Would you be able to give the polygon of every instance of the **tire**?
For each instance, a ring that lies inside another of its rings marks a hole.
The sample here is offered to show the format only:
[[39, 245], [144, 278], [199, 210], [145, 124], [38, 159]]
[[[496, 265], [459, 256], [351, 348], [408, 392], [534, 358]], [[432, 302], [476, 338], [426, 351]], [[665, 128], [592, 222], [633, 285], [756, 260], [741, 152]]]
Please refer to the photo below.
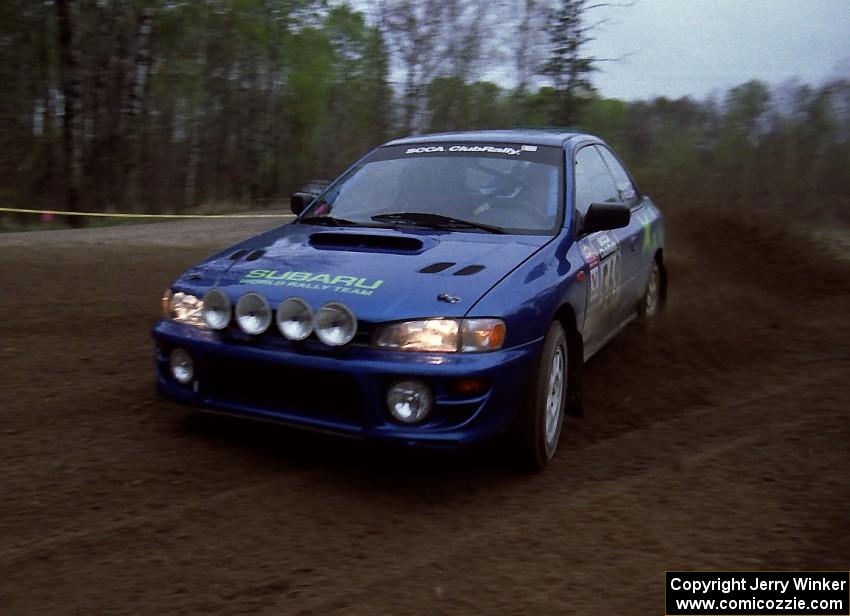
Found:
[[520, 414], [516, 430], [517, 444], [517, 453], [522, 466], [530, 470], [542, 470], [554, 455], [557, 449], [567, 404], [568, 374], [568, 355], [567, 339], [560, 323], [554, 321], [550, 326], [545, 339], [538, 364], [537, 372], [532, 379], [527, 397]]
[[653, 261], [653, 264], [644, 294], [638, 306], [638, 310], [639, 316], [645, 319], [651, 319], [658, 315], [662, 309], [664, 297], [664, 276], [657, 262]]

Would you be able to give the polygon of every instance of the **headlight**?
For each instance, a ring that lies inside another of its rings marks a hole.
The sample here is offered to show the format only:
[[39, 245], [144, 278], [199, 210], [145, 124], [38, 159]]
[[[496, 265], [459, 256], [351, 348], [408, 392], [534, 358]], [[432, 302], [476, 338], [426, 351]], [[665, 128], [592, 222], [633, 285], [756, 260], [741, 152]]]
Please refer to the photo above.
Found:
[[430, 320], [402, 322], [384, 327], [379, 333], [375, 342], [375, 346], [401, 350], [447, 352], [457, 352], [458, 345], [459, 321], [451, 319], [434, 319]]
[[280, 331], [288, 340], [304, 340], [313, 332], [313, 313], [308, 303], [300, 298], [292, 297], [283, 301], [278, 308], [277, 313], [277, 324]]
[[506, 330], [504, 322], [498, 319], [429, 319], [425, 320], [403, 322], [386, 326], [379, 331], [375, 339], [375, 346], [392, 349], [408, 351], [443, 352], [477, 352], [501, 349], [504, 342]]
[[350, 309], [344, 304], [337, 302], [330, 302], [323, 305], [316, 313], [314, 318], [316, 334], [320, 341], [329, 346], [341, 346], [346, 344], [354, 338], [357, 330], [357, 319]]
[[165, 318], [200, 327], [207, 327], [202, 315], [203, 307], [203, 301], [197, 297], [193, 295], [181, 292], [174, 292], [167, 290], [163, 296], [162, 300], [163, 314]]
[[223, 330], [228, 326], [231, 316], [231, 303], [227, 295], [222, 291], [218, 289], [210, 289], [204, 296], [202, 304], [202, 313], [204, 320], [209, 327], [216, 330]]
[[259, 335], [266, 331], [271, 323], [272, 319], [272, 311], [268, 301], [260, 294], [251, 292], [244, 295], [237, 301], [235, 310], [236, 320], [241, 330], [247, 334], [254, 335]]

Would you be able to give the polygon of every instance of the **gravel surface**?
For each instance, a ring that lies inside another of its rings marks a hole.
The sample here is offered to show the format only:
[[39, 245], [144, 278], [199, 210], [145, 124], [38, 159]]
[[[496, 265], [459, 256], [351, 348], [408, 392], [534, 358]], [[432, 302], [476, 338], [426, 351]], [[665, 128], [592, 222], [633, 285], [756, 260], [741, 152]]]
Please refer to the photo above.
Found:
[[186, 267], [214, 250], [276, 224], [272, 221], [187, 221], [89, 230], [0, 235], [0, 610], [1, 614], [391, 613], [662, 614], [665, 569], [848, 569], [850, 490], [850, 266], [809, 245], [791, 245], [781, 230], [727, 223], [698, 212], [668, 212], [671, 295], [667, 313], [649, 329], [633, 325], [586, 365], [586, 418], [567, 421], [557, 458], [543, 474], [527, 475], [513, 469], [501, 444], [458, 454], [409, 452], [237, 420], [201, 417], [154, 394], [150, 329], [158, 317], [160, 292]]
[[207, 244], [224, 246], [255, 234], [286, 223], [295, 217], [291, 215], [281, 215], [281, 218], [233, 219], [190, 219], [167, 222], [152, 222], [144, 224], [122, 224], [111, 227], [5, 233], [0, 234], [0, 247], [19, 246], [24, 247], [87, 244], [116, 244], [140, 246], [173, 246]]

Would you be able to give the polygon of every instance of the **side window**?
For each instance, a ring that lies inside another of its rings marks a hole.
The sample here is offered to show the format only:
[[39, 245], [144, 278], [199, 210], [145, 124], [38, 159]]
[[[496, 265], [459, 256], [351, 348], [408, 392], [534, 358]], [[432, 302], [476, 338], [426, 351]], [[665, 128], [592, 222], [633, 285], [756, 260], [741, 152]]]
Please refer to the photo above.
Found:
[[614, 181], [605, 163], [594, 146], [588, 146], [578, 151], [575, 161], [575, 173], [576, 211], [583, 217], [592, 203], [611, 201], [619, 201], [619, 196]]
[[600, 153], [605, 161], [613, 176], [619, 196], [619, 200], [632, 205], [636, 202], [637, 193], [632, 182], [623, 166], [611, 152], [606, 147], [597, 147]]

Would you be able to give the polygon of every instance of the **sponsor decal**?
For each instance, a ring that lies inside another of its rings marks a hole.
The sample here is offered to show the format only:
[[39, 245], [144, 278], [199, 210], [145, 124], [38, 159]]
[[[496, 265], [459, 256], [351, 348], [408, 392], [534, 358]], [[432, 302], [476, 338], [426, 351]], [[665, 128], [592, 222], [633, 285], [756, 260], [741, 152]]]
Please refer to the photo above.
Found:
[[298, 271], [286, 271], [282, 272], [275, 270], [255, 269], [250, 271], [239, 280], [239, 284], [251, 284], [293, 287], [319, 290], [347, 294], [370, 296], [383, 284], [384, 280], [372, 280], [362, 277]]
[[519, 156], [522, 151], [536, 151], [536, 145], [534, 150], [524, 150], [508, 147], [485, 146], [473, 145], [460, 145], [446, 146], [441, 145], [437, 146], [423, 146], [411, 147], [406, 150], [404, 154], [422, 154], [448, 152], [457, 153], [479, 153], [502, 154], [509, 156]]
[[598, 251], [600, 259], [604, 259], [610, 254], [618, 250], [618, 245], [615, 238], [609, 232], [603, 232], [591, 236], [592, 243]]
[[589, 305], [606, 308], [616, 303], [620, 290], [621, 272], [621, 258], [619, 246], [614, 238], [605, 231], [590, 237], [581, 244], [580, 249], [584, 259], [589, 269], [590, 282]]
[[643, 228], [643, 237], [642, 252], [645, 254], [652, 250], [653, 246], [652, 227], [651, 229], [652, 219], [649, 213], [638, 214], [638, 220], [641, 224]]

